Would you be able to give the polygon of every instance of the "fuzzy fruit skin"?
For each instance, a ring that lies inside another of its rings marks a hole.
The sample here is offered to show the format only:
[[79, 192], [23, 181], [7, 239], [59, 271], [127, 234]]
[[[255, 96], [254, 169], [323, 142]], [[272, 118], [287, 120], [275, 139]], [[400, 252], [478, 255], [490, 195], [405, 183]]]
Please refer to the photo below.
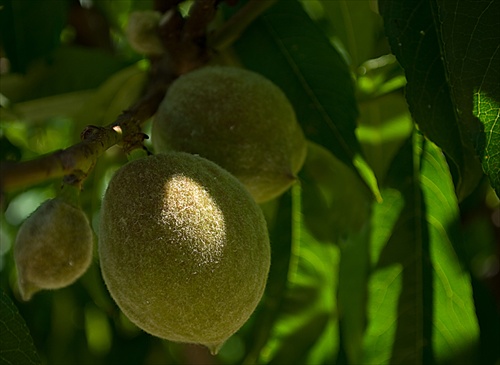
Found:
[[152, 142], [157, 152], [164, 152], [170, 150], [182, 151], [200, 155], [218, 164], [238, 178], [248, 189], [256, 201], [260, 203], [276, 198], [289, 188], [296, 179], [296, 175], [304, 163], [307, 148], [305, 137], [298, 123], [292, 106], [282, 91], [268, 79], [254, 72], [240, 68], [223, 66], [207, 66], [181, 76], [172, 84], [160, 106], [154, 120], [152, 133]]
[[164, 48], [158, 33], [160, 20], [161, 20], [161, 13], [154, 11], [135, 11], [130, 14], [126, 30], [127, 39], [132, 48], [138, 52], [147, 55], [160, 55], [165, 52]]
[[56, 198], [45, 201], [28, 217], [19, 230], [14, 247], [14, 256], [18, 272], [18, 283], [22, 300], [30, 300], [33, 294], [42, 289], [58, 289], [70, 285], [80, 277], [87, 269], [91, 263], [93, 247], [93, 234], [87, 218], [84, 212], [78, 208], [60, 199]]
[[261, 210], [238, 180], [217, 165], [201, 157], [185, 153], [172, 152], [147, 157], [130, 162], [119, 169], [109, 183], [102, 204], [99, 243], [101, 269], [107, 288], [118, 305], [131, 321], [148, 333], [171, 341], [203, 344], [215, 354], [222, 344], [246, 322], [263, 295], [270, 264], [270, 247], [266, 224]]

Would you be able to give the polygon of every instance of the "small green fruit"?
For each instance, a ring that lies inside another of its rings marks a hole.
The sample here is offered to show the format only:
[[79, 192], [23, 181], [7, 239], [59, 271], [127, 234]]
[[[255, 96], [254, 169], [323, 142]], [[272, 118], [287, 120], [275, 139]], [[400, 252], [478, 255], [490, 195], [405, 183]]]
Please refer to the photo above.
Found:
[[293, 108], [283, 92], [269, 80], [259, 74], [243, 69], [234, 67], [208, 66], [183, 75], [172, 84], [160, 106], [154, 120], [152, 134], [152, 142], [157, 152], [164, 152], [170, 150], [182, 151], [200, 155], [218, 164], [238, 178], [247, 188], [257, 202], [261, 203], [277, 197], [291, 186], [303, 164], [307, 150], [305, 138], [296, 118]]
[[201, 157], [185, 153], [173, 153], [155, 155], [132, 161], [120, 168], [111, 179], [103, 200], [99, 239], [99, 250], [102, 274], [109, 291], [120, 308], [131, 321], [148, 333], [172, 341], [203, 344], [215, 354], [223, 343], [245, 323], [256, 307], [263, 294], [270, 265], [270, 247], [266, 224], [261, 210], [238, 180], [219, 166]]
[[14, 256], [18, 272], [18, 283], [22, 300], [29, 300], [33, 294], [42, 289], [57, 289], [70, 285], [80, 277], [88, 268], [92, 260], [93, 238], [92, 231], [85, 213], [74, 206], [58, 198], [45, 201], [35, 210], [20, 227], [14, 249]]
[[158, 31], [161, 18], [161, 13], [154, 11], [135, 11], [130, 14], [126, 30], [127, 39], [131, 47], [138, 52], [147, 55], [159, 55], [165, 52], [165, 50], [160, 38]]

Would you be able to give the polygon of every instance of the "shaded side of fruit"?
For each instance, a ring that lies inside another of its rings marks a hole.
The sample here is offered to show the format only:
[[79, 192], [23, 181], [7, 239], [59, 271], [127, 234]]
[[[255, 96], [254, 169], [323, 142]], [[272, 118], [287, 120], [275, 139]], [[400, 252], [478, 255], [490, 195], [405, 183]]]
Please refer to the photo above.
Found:
[[33, 294], [42, 289], [57, 289], [70, 285], [80, 277], [88, 268], [92, 260], [93, 238], [92, 231], [85, 213], [79, 209], [59, 199], [55, 198], [46, 201], [33, 212], [22, 225], [18, 233], [14, 249], [14, 256], [18, 272], [18, 282], [21, 296], [25, 300], [29, 300]]

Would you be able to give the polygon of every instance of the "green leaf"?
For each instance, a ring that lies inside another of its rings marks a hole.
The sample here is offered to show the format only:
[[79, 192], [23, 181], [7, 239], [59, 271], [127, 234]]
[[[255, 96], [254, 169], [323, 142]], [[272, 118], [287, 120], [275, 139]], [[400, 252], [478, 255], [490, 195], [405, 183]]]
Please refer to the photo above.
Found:
[[2, 291], [0, 291], [0, 336], [1, 340], [0, 355], [0, 363], [5, 364], [24, 364], [28, 365], [35, 364], [41, 364], [40, 360], [33, 344], [33, 342], [25, 323], [11, 299]]
[[[270, 232], [271, 252], [271, 265], [265, 292], [264, 297], [254, 316], [255, 323], [253, 324], [250, 337], [247, 345], [249, 349], [243, 363], [246, 364], [255, 364], [260, 355], [262, 349], [268, 341], [273, 327], [279, 315], [287, 285], [288, 275], [291, 263], [292, 247], [292, 202], [291, 195], [287, 192], [275, 202], [277, 205], [275, 213], [273, 217], [268, 217], [268, 227]], [[268, 202], [263, 207], [264, 212], [275, 209], [269, 208], [274, 202]]]
[[413, 129], [413, 123], [404, 97], [400, 94], [392, 93], [372, 100], [372, 99], [360, 103], [360, 113], [359, 126], [356, 133], [362, 145], [367, 161], [373, 170], [378, 181], [382, 185], [387, 171], [394, 157], [398, 152], [404, 142], [409, 136]]
[[490, 182], [498, 197], [500, 197], [500, 97], [493, 99], [487, 90], [478, 90], [474, 95], [474, 108], [473, 113], [479, 120], [483, 124], [483, 128], [478, 133], [478, 145], [475, 147], [481, 159], [484, 172], [488, 175]]
[[474, 144], [477, 153], [481, 160], [483, 168], [498, 196], [500, 196], [500, 115], [500, 54], [498, 46], [500, 42], [500, 34], [498, 30], [500, 14], [500, 2], [491, 0], [485, 1], [464, 0], [453, 4], [442, 0], [435, 0], [435, 22], [438, 26], [438, 33], [440, 37], [440, 44], [444, 58], [444, 63], [453, 101], [456, 106], [460, 129]]
[[[371, 200], [369, 191], [356, 174], [327, 150], [317, 144], [310, 142], [306, 161], [300, 175], [302, 190], [302, 215], [303, 227], [301, 231], [310, 235], [307, 244], [311, 242], [329, 244], [340, 242], [341, 257], [338, 276], [338, 299], [339, 315], [343, 335], [342, 339], [345, 344], [347, 354], [351, 363], [358, 363], [363, 335], [365, 322], [366, 285], [368, 262], [368, 240], [366, 236], [369, 232], [367, 225]], [[330, 275], [337, 277], [336, 271]]]
[[[460, 238], [458, 227], [459, 212], [451, 177], [445, 160], [441, 152], [436, 146], [416, 135], [407, 142], [394, 161], [389, 174], [389, 190], [383, 190], [384, 201], [380, 207], [376, 207], [371, 227], [383, 226], [372, 231], [372, 257], [374, 268], [369, 283], [368, 326], [365, 338], [364, 362], [369, 363], [413, 364], [428, 363], [444, 363], [449, 355], [459, 353], [465, 348], [475, 346], [479, 336], [469, 275], [462, 268], [454, 250]], [[390, 235], [390, 225], [397, 219]]]
[[0, 30], [2, 43], [7, 56], [10, 62], [13, 72], [19, 72], [24, 73], [31, 62], [36, 59], [47, 55], [57, 47], [60, 43], [60, 34], [65, 24], [69, 1], [53, 0], [23, 1], [15, 0], [2, 0], [0, 3]]
[[261, 349], [258, 361], [252, 361], [248, 358], [245, 363], [264, 363], [277, 364], [300, 363], [331, 363], [336, 356], [338, 343], [338, 334], [335, 298], [333, 294], [336, 290], [336, 282], [339, 251], [335, 245], [323, 243], [315, 240], [304, 224], [301, 202], [303, 197], [303, 192], [300, 185], [296, 184], [292, 189], [292, 222], [291, 252], [289, 264], [286, 272], [286, 285], [281, 295], [281, 302], [275, 313], [275, 318], [265, 345]]
[[98, 50], [80, 47], [60, 47], [51, 54], [50, 62], [38, 61], [33, 63], [26, 75], [10, 74], [0, 77], [0, 82], [3, 94], [13, 103], [81, 90], [96, 88], [112, 74], [129, 65], [126, 61]]
[[359, 364], [362, 358], [362, 347], [363, 339], [366, 323], [366, 308], [367, 286], [369, 263], [369, 225], [367, 223], [359, 232], [351, 233], [348, 237], [341, 245], [341, 257], [339, 270], [338, 299], [339, 315], [342, 334], [342, 343], [350, 364]]
[[[368, 283], [368, 295], [367, 310], [368, 324], [363, 341], [364, 348], [363, 363], [374, 364], [382, 364], [389, 363], [396, 329], [398, 297], [401, 291], [401, 264], [391, 264], [384, 267], [376, 267], [371, 274]], [[403, 208], [404, 203], [399, 190], [387, 188], [382, 190], [383, 203], [374, 204], [371, 222], [370, 255], [373, 266], [378, 263], [383, 250], [391, 235]]]
[[75, 113], [76, 123], [81, 129], [87, 125], [106, 125], [115, 121], [122, 111], [130, 107], [139, 97], [143, 91], [147, 76], [147, 74], [137, 63], [128, 67], [124, 68], [113, 74], [94, 91], [81, 108]]
[[433, 303], [434, 307], [433, 320], [433, 345], [434, 355], [438, 363], [443, 363], [450, 354], [458, 354], [468, 347], [475, 347], [479, 339], [479, 332], [472, 294], [472, 289], [469, 273], [464, 270], [454, 249], [459, 247], [461, 236], [459, 225], [460, 214], [457, 200], [453, 193], [454, 189], [449, 171], [440, 149], [428, 141], [423, 147], [421, 165], [421, 185], [427, 213], [426, 222], [429, 228], [430, 252], [434, 271], [433, 286]]
[[[338, 1], [326, 1], [318, 2], [324, 11], [324, 15], [333, 29], [334, 35], [339, 38], [346, 49], [353, 69], [359, 67], [363, 62], [372, 57], [378, 36], [377, 32], [380, 27], [380, 18], [373, 10], [370, 2], [366, 1], [336, 0]], [[304, 3], [306, 6], [309, 1], [307, 0]]]
[[353, 171], [323, 147], [312, 142], [308, 142], [308, 148], [307, 157], [299, 176], [302, 186], [302, 198], [303, 223], [308, 232], [319, 242], [337, 242], [339, 238], [344, 237], [351, 233], [356, 233], [360, 231], [368, 219], [371, 200], [371, 194], [367, 188]]
[[[452, 91], [454, 87], [451, 81], [443, 63], [444, 56], [440, 47], [439, 35], [436, 30], [441, 25], [433, 19], [432, 0], [412, 0], [408, 1], [390, 0], [381, 0], [379, 4], [380, 12], [384, 19], [385, 30], [393, 52], [405, 70], [407, 81], [406, 95], [412, 116], [426, 136], [443, 149], [453, 163], [452, 167], [457, 176], [456, 189], [458, 195], [461, 200], [473, 190], [481, 178], [482, 172], [479, 164], [476, 159], [471, 136], [465, 128], [463, 119], [471, 118], [472, 112], [470, 106], [467, 114], [467, 101], [455, 99]], [[465, 73], [474, 72], [467, 68], [463, 70], [465, 78]], [[469, 99], [472, 107], [472, 92]], [[461, 27], [460, 23], [456, 25], [457, 29]], [[455, 17], [454, 12], [448, 16]], [[456, 109], [464, 111], [460, 114]], [[467, 42], [472, 41], [469, 36]]]
[[[354, 169], [353, 161], [357, 158], [356, 162], [362, 175], [374, 193], [378, 195], [375, 179], [372, 172], [361, 158], [362, 151], [354, 133], [358, 113], [351, 74], [343, 58], [321, 31], [308, 16], [297, 1], [280, 0], [247, 29], [235, 44], [235, 50], [245, 66], [258, 72], [272, 80], [285, 92], [295, 109], [297, 117], [303, 128], [307, 138], [325, 147], [344, 163]], [[267, 57], [259, 57], [263, 53]]]
[[91, 91], [86, 90], [69, 93], [60, 94], [33, 100], [17, 103], [10, 109], [1, 110], [0, 118], [2, 122], [9, 121], [22, 120], [28, 122], [35, 123], [33, 124], [44, 122], [51, 118], [72, 116], [81, 107], [91, 94]]

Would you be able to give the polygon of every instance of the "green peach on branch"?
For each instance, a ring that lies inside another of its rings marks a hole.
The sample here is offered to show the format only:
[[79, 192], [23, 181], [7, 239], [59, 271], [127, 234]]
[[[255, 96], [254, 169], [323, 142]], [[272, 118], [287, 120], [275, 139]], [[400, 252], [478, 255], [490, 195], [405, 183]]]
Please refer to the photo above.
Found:
[[120, 168], [111, 179], [103, 199], [99, 235], [99, 250], [101, 269], [107, 288], [120, 308], [131, 321], [150, 334], [173, 341], [206, 345], [214, 355], [226, 340], [246, 322], [258, 304], [263, 294], [270, 265], [270, 247], [266, 223], [262, 212], [243, 185], [232, 175], [211, 161], [188, 153], [172, 152], [133, 160]]

